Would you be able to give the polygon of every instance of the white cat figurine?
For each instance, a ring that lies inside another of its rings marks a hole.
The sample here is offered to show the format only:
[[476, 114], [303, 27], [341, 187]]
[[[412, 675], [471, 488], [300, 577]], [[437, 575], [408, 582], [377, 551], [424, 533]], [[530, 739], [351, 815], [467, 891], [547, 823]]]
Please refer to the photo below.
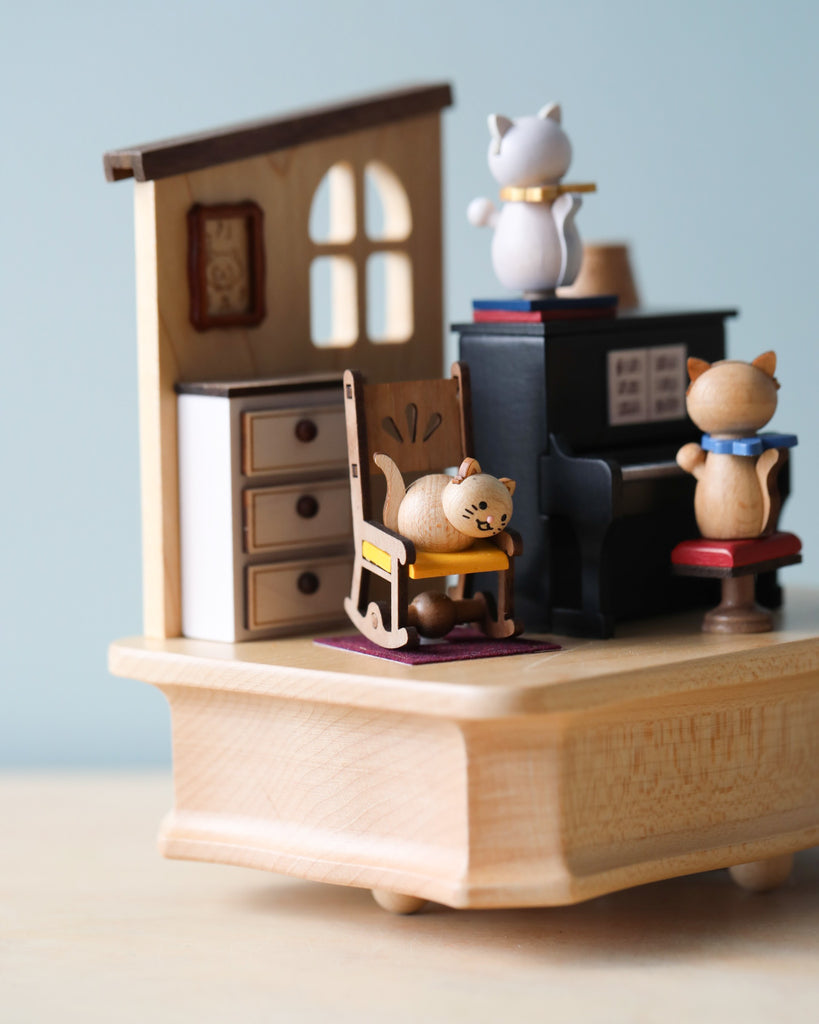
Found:
[[491, 138], [488, 157], [490, 171], [505, 191], [528, 189], [535, 195], [539, 187], [547, 198], [506, 201], [498, 212], [489, 198], [474, 199], [468, 207], [467, 216], [472, 225], [493, 227], [492, 260], [496, 275], [505, 287], [522, 292], [528, 297], [551, 295], [558, 286], [571, 284], [579, 272], [582, 256], [582, 245], [574, 220], [581, 203], [580, 196], [559, 184], [568, 170], [572, 155], [571, 143], [561, 126], [561, 110], [558, 104], [548, 104], [535, 116], [525, 116], [512, 120], [502, 115], [490, 115], [488, 121]]

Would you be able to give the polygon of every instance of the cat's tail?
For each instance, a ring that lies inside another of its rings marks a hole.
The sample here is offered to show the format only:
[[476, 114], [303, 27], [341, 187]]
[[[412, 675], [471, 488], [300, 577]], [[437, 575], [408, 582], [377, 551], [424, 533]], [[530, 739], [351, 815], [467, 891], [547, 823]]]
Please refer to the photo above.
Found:
[[755, 469], [762, 494], [763, 510], [761, 535], [765, 536], [775, 530], [781, 506], [781, 500], [777, 487], [777, 477], [780, 467], [787, 457], [787, 449], [769, 448], [758, 457]]
[[486, 226], [495, 227], [497, 222], [498, 212], [490, 199], [482, 197], [471, 200], [467, 210], [467, 218], [470, 224], [481, 227]]
[[578, 193], [563, 193], [552, 203], [552, 213], [560, 242], [561, 254], [561, 264], [557, 286], [571, 285], [579, 272], [582, 259], [582, 245], [574, 221], [583, 201]]
[[387, 483], [387, 492], [383, 508], [382, 519], [384, 525], [389, 529], [398, 532], [398, 509], [406, 492], [406, 488], [400, 471], [391, 457], [382, 453], [373, 453], [373, 460], [385, 475]]

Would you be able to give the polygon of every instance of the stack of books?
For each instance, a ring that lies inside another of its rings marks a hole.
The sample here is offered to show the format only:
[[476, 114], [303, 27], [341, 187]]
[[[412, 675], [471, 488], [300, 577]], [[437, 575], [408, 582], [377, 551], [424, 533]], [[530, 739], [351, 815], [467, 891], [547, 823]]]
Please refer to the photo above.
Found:
[[617, 295], [601, 295], [588, 297], [568, 298], [552, 297], [537, 299], [516, 298], [493, 300], [473, 300], [473, 321], [489, 323], [542, 323], [548, 321], [603, 318], [615, 316], [617, 311]]

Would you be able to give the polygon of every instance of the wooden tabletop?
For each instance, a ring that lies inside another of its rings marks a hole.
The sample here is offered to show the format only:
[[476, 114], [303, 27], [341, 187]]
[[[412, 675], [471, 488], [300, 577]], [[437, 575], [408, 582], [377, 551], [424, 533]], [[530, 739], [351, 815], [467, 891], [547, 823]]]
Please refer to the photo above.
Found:
[[798, 855], [793, 879], [782, 889], [759, 897], [735, 887], [724, 870], [657, 883], [564, 908], [509, 911], [451, 911], [434, 905], [413, 918], [394, 917], [379, 909], [367, 891], [299, 881], [240, 868], [162, 860], [153, 843], [159, 820], [173, 799], [167, 774], [53, 775], [0, 775], [0, 1015], [3, 1024], [42, 1022], [242, 1022], [471, 1022], [663, 1022], [815, 1022], [819, 1003], [819, 849]]
[[[785, 607], [775, 614], [774, 631], [760, 634], [708, 634], [701, 632], [702, 611], [620, 625], [613, 640], [554, 637], [562, 649], [543, 653], [437, 664], [408, 665], [315, 644], [310, 636], [243, 643], [222, 643], [181, 638], [161, 639], [138, 637], [115, 641], [109, 651], [109, 666], [113, 674], [152, 683], [252, 693], [465, 719], [477, 719], [537, 712], [564, 712], [607, 705], [615, 694], [618, 701], [721, 687], [744, 686], [753, 675], [779, 677], [798, 672], [819, 672], [819, 590], [789, 588]], [[349, 631], [343, 627], [323, 634], [336, 635]]]

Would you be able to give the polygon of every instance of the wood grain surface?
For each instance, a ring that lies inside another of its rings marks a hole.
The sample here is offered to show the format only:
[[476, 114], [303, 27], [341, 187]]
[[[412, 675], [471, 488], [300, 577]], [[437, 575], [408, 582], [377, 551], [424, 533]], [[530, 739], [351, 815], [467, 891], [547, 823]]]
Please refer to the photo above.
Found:
[[698, 614], [644, 624], [614, 641], [566, 641], [562, 651], [474, 662], [410, 667], [312, 644], [309, 638], [231, 645], [179, 640], [131, 640], [112, 645], [111, 670], [158, 685], [172, 710], [176, 797], [161, 833], [161, 849], [170, 857], [217, 861], [419, 897], [459, 907], [563, 905], [662, 878], [778, 857], [819, 843], [819, 639], [816, 635], [819, 596], [807, 592], [792, 600], [772, 634], [714, 636], [701, 633]]

